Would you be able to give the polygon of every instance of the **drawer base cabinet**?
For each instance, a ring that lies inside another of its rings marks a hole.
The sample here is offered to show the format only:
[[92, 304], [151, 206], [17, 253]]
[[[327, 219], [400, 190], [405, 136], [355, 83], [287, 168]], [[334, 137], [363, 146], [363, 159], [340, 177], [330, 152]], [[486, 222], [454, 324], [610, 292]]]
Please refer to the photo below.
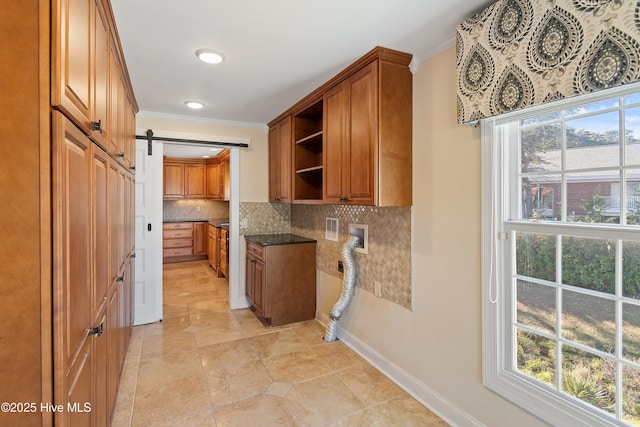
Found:
[[249, 240], [257, 236], [244, 236], [247, 240], [246, 271], [246, 295], [256, 314], [270, 325], [275, 326], [314, 319], [316, 315], [316, 242], [308, 239], [304, 242], [271, 244], [259, 239], [255, 241]]
[[207, 259], [208, 246], [207, 243], [207, 228], [208, 224], [205, 222], [172, 222], [163, 224], [163, 263], [181, 262], [186, 261], [203, 259]]

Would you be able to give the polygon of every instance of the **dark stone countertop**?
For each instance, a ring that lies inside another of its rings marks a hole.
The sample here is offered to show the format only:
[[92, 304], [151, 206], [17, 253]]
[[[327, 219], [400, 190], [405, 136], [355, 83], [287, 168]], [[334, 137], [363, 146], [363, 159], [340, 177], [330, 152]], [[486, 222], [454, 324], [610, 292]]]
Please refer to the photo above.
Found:
[[[212, 219], [163, 219], [163, 223], [167, 223], [190, 222], [205, 222], [217, 227], [226, 228], [228, 229], [228, 222], [228, 218], [214, 218]], [[226, 222], [227, 224], [219, 224]]]
[[309, 243], [313, 243], [317, 242], [316, 240], [293, 234], [289, 233], [283, 234], [273, 234], [251, 235], [244, 235], [245, 240], [258, 244], [262, 246], [283, 245], [294, 244]]

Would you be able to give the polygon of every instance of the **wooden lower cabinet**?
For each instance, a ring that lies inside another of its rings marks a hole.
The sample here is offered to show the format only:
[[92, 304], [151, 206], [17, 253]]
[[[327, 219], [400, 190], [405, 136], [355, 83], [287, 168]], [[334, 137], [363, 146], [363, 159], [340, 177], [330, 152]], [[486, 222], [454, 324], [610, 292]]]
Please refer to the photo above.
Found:
[[208, 250], [207, 254], [208, 258], [209, 266], [215, 270], [217, 269], [216, 245], [217, 239], [216, 233], [217, 227], [213, 226], [214, 225], [209, 224], [207, 228], [208, 242]]
[[219, 267], [220, 265], [218, 277], [221, 277], [221, 275], [228, 277], [228, 232], [225, 228], [220, 228], [220, 237], [219, 241], [220, 253], [219, 258], [220, 256]]
[[[101, 148], [86, 137], [80, 130], [60, 113], [54, 112], [52, 116], [52, 171], [53, 199], [58, 200], [53, 209], [53, 363], [54, 405], [62, 405], [63, 411], [55, 411], [54, 425], [103, 426], [110, 425], [123, 362], [132, 330], [134, 265], [131, 244], [133, 230], [129, 216], [134, 183], [133, 177]], [[117, 268], [117, 276], [113, 279], [112, 268]]]
[[247, 240], [246, 259], [246, 295], [256, 313], [270, 325], [275, 326], [307, 320], [314, 319], [316, 314], [316, 265], [315, 261], [316, 249], [316, 241], [305, 238], [303, 242], [294, 240], [289, 243], [280, 241], [274, 244], [269, 243], [269, 238], [263, 239], [259, 236], [255, 241], [253, 236], [244, 236]]
[[192, 260], [207, 259], [207, 222], [192, 222], [169, 222], [163, 224], [163, 263], [179, 262]]
[[198, 256], [207, 256], [208, 228], [208, 223], [204, 222], [197, 222], [193, 224], [194, 239], [193, 244], [193, 255]]

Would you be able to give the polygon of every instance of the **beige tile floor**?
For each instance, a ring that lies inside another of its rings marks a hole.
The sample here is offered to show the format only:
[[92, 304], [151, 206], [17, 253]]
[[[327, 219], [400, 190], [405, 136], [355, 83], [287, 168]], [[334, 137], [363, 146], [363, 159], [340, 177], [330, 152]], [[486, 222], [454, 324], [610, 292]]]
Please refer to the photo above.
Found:
[[205, 261], [164, 265], [164, 321], [159, 323], [135, 327], [126, 358], [112, 426], [210, 426], [214, 427], [273, 426], [447, 426], [441, 420], [339, 341], [328, 343], [323, 341], [324, 328], [316, 320], [271, 328], [265, 327], [249, 309], [228, 310], [228, 281], [216, 277]]

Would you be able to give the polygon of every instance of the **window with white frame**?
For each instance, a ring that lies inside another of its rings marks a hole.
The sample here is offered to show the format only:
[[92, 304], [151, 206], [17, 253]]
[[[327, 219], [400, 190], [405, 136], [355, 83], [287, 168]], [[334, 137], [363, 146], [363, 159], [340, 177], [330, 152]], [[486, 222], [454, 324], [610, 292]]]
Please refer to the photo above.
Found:
[[586, 95], [482, 121], [483, 168], [483, 380], [486, 386], [554, 425], [640, 425], [640, 211], [638, 206], [640, 175], [640, 85], [631, 85], [592, 95]]

